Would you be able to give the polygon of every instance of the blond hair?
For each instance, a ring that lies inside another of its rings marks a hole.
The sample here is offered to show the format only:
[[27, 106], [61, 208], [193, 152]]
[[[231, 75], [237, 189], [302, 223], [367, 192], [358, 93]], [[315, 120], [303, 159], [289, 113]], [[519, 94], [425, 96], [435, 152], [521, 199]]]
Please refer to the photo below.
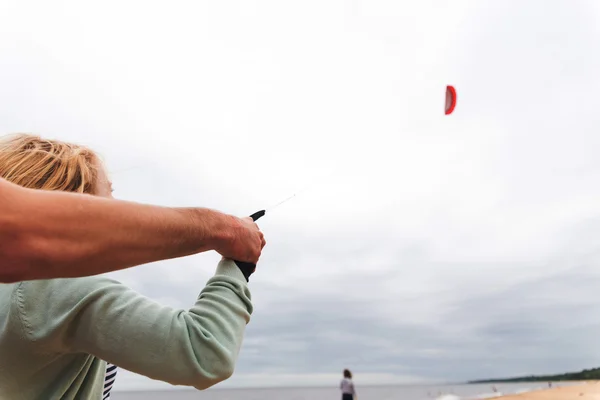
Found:
[[97, 155], [91, 150], [83, 146], [55, 140], [43, 139], [39, 136], [28, 134], [17, 134], [0, 139], [0, 177], [27, 188], [49, 190], [55, 190], [91, 194], [95, 194], [98, 174], [97, 169]]

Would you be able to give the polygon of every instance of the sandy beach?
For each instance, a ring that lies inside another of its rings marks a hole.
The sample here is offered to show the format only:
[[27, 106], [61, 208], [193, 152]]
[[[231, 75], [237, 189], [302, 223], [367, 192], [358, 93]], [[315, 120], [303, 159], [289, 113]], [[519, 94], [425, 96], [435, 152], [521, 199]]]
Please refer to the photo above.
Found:
[[600, 382], [596, 381], [592, 381], [588, 383], [580, 385], [566, 387], [562, 387], [514, 395], [503, 396], [498, 398], [504, 400], [564, 400], [585, 399], [600, 400]]

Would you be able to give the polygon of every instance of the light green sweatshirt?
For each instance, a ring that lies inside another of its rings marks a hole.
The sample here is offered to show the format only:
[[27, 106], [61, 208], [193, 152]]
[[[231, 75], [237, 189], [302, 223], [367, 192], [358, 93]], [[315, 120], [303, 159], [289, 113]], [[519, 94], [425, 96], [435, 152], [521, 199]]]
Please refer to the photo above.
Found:
[[193, 386], [198, 389], [205, 389], [232, 376], [245, 330], [252, 311], [251, 297], [245, 278], [237, 266], [231, 260], [222, 260], [195, 303], [188, 311], [161, 305], [139, 294], [116, 281], [99, 276], [79, 278], [42, 280], [0, 285], [0, 399], [17, 400], [83, 399], [100, 400], [102, 396], [106, 362], [143, 375], [175, 385]]

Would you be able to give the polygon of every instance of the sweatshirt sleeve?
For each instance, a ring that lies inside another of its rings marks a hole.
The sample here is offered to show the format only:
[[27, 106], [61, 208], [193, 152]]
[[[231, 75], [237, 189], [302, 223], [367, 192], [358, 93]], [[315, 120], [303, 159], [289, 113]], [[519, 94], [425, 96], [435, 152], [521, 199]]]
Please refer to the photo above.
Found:
[[251, 296], [244, 276], [232, 260], [222, 260], [218, 266], [215, 275], [209, 280], [192, 307], [188, 311], [164, 306], [141, 295], [115, 280], [99, 277], [92, 277], [22, 282], [17, 290], [18, 302], [24, 329], [30, 340], [37, 342], [44, 350], [61, 353], [88, 353], [130, 371], [175, 385], [193, 386], [198, 389], [205, 389], [230, 377], [233, 373], [241, 346], [246, 326], [252, 312]]

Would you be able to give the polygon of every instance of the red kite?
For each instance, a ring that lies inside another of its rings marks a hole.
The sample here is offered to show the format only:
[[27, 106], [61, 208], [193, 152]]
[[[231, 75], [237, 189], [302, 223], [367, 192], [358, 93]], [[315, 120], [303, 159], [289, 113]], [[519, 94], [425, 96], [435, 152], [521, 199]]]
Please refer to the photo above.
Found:
[[456, 101], [457, 97], [455, 88], [453, 86], [448, 85], [446, 88], [445, 114], [448, 115], [452, 113], [453, 112], [456, 105]]

